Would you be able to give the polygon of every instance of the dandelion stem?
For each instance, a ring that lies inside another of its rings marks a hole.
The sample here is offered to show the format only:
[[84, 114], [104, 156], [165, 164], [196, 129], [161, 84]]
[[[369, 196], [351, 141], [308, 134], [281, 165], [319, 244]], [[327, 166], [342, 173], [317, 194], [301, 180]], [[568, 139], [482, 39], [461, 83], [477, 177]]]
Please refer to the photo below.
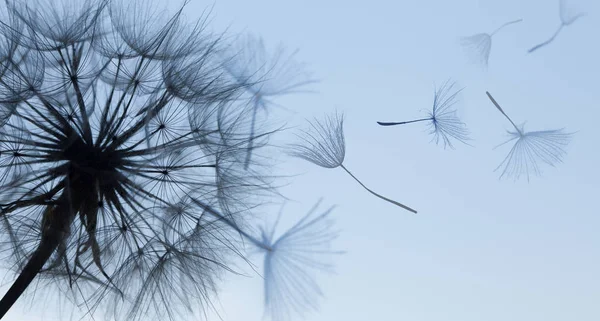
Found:
[[491, 36], [495, 34], [501, 30], [505, 27], [512, 24], [518, 23], [522, 21], [522, 19], [518, 19], [506, 23], [502, 25], [492, 32], [490, 35]]
[[[72, 212], [60, 205], [58, 206], [51, 206], [47, 207], [44, 213], [44, 218], [48, 220], [47, 226], [42, 226], [43, 231], [40, 243], [17, 278], [0, 301], [0, 320], [4, 316], [23, 293], [36, 276], [40, 273], [44, 265], [50, 258], [61, 242], [61, 236], [65, 234], [60, 232], [66, 227], [70, 225], [74, 215], [67, 215]], [[64, 201], [65, 195], [62, 196]]]
[[253, 109], [251, 123], [250, 135], [248, 145], [247, 152], [244, 164], [244, 169], [248, 169], [250, 162], [252, 151], [254, 138], [255, 128], [256, 115], [257, 113], [260, 101], [260, 97], [258, 95], [254, 100], [254, 104]]
[[382, 122], [378, 121], [377, 123], [382, 126], [390, 126], [407, 124], [412, 123], [426, 121], [430, 121], [434, 119], [430, 117], [428, 118], [424, 118], [415, 120], [399, 122]]
[[513, 121], [504, 111], [496, 101], [487, 90], [486, 93], [489, 98], [498, 110], [510, 121], [513, 126], [521, 136], [523, 135], [522, 131], [519, 129]]
[[7, 313], [12, 306], [23, 293], [29, 285], [38, 274], [46, 262], [51, 256], [54, 251], [58, 246], [59, 241], [57, 238], [51, 242], [42, 242], [38, 247], [29, 260], [18, 277], [0, 301], [0, 320]]
[[566, 24], [561, 24], [552, 36], [547, 40], [535, 46], [528, 50], [528, 53], [532, 53], [534, 51], [551, 43], [558, 35], [565, 25]]
[[404, 209], [414, 213], [415, 213], [416, 215], [417, 211], [411, 208], [400, 203], [385, 197], [373, 191], [366, 186], [356, 177], [344, 166], [340, 165], [341, 169], [342, 168], [353, 178], [365, 189], [372, 194], [378, 197], [379, 198], [389, 202]]

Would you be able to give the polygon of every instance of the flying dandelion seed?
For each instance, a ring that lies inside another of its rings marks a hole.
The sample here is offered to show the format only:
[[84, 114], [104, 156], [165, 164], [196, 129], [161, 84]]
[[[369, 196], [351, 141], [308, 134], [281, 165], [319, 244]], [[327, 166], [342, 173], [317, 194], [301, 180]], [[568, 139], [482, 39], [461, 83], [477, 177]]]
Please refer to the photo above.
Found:
[[291, 145], [290, 155], [296, 157], [303, 159], [323, 168], [335, 168], [340, 167], [345, 171], [367, 191], [377, 197], [411, 212], [417, 213], [414, 209], [376, 193], [365, 185], [346, 168], [343, 164], [345, 156], [345, 139], [343, 129], [343, 114], [336, 114], [333, 116], [327, 116], [324, 121], [315, 120], [315, 122], [309, 122], [311, 129], [304, 131], [303, 135], [298, 135], [302, 143]]
[[516, 180], [524, 174], [529, 182], [531, 172], [536, 175], [541, 175], [540, 165], [543, 164], [554, 166], [558, 163], [562, 162], [566, 153], [565, 149], [569, 143], [573, 134], [567, 132], [563, 129], [548, 130], [542, 131], [525, 131], [524, 125], [518, 126], [512, 120], [499, 105], [489, 92], [485, 92], [494, 105], [509, 121], [515, 130], [513, 131], [508, 131], [510, 138], [505, 142], [499, 145], [498, 147], [514, 141], [514, 144], [508, 154], [496, 169], [501, 171], [500, 178], [505, 177], [512, 177]]
[[240, 232], [253, 246], [253, 252], [258, 252], [264, 255], [264, 294], [265, 316], [269, 316], [273, 320], [287, 320], [294, 316], [303, 316], [312, 311], [319, 310], [319, 300], [323, 295], [316, 281], [317, 272], [333, 272], [333, 265], [330, 261], [333, 256], [343, 254], [343, 251], [336, 251], [331, 248], [331, 244], [338, 236], [338, 231], [334, 229], [334, 222], [330, 215], [334, 207], [321, 212], [316, 211], [323, 200], [319, 200], [309, 211], [309, 212], [289, 229], [275, 239], [276, 228], [283, 212], [283, 206], [273, 226], [260, 229], [260, 237], [255, 237], [240, 230]]
[[429, 126], [429, 134], [434, 136], [431, 141], [439, 145], [441, 142], [445, 148], [447, 147], [454, 148], [451, 139], [454, 139], [460, 142], [468, 145], [469, 133], [465, 124], [461, 121], [457, 115], [457, 111], [452, 107], [457, 103], [458, 95], [463, 89], [453, 90], [456, 84], [447, 80], [440, 88], [435, 91], [432, 111], [428, 112], [428, 117], [414, 120], [399, 122], [376, 122], [382, 126], [390, 126], [401, 125], [420, 122], [427, 122]]
[[332, 256], [344, 252], [331, 250], [331, 242], [337, 238], [338, 232], [333, 229], [333, 220], [329, 217], [333, 207], [321, 213], [317, 213], [317, 209], [322, 200], [319, 200], [307, 214], [292, 227], [276, 239], [274, 239], [277, 222], [269, 229], [263, 229], [260, 247], [265, 253], [264, 263], [265, 293], [265, 305], [267, 312], [273, 320], [285, 320], [293, 313], [303, 315], [312, 310], [318, 310], [318, 300], [322, 293], [314, 278], [314, 272], [333, 272], [333, 266], [327, 260]]
[[[234, 242], [239, 236], [239, 227], [255, 203], [251, 198], [272, 191], [266, 177], [255, 171], [241, 171], [245, 161], [238, 155], [245, 152], [250, 139], [241, 122], [249, 118], [251, 110], [239, 103], [245, 84], [227, 78], [221, 64], [222, 38], [205, 31], [205, 17], [190, 26], [182, 19], [186, 2], [171, 15], [156, 7], [166, 2], [146, 0], [60, 0], [33, 0], [29, 1], [5, 1], [0, 14], [0, 142], [0, 232], [5, 260], [16, 273], [16, 278], [0, 302], [0, 319], [24, 293], [34, 279], [50, 282], [70, 292], [74, 302], [91, 315], [101, 306], [116, 320], [183, 320], [212, 306], [211, 297], [215, 294], [217, 278], [224, 272], [233, 272], [228, 264], [230, 257], [241, 255]], [[256, 138], [266, 135], [253, 133]]]
[[[253, 107], [250, 136], [253, 137], [258, 109], [268, 110], [268, 106], [275, 104], [273, 99], [277, 97], [295, 93], [307, 92], [304, 88], [309, 85], [317, 82], [307, 70], [305, 65], [295, 60], [298, 50], [292, 51], [287, 50], [283, 45], [279, 45], [274, 51], [268, 51], [262, 38], [249, 34], [238, 45], [231, 48], [232, 56], [224, 61], [224, 67], [234, 78], [240, 82], [252, 97]], [[252, 139], [250, 139], [245, 164], [247, 169], [254, 148]]]
[[521, 22], [522, 19], [512, 21], [508, 22], [502, 25], [490, 33], [480, 33], [467, 37], [461, 38], [461, 45], [467, 49], [468, 53], [473, 61], [487, 67], [491, 50], [492, 42], [492, 37], [497, 33], [507, 26], [510, 25]]
[[535, 46], [528, 50], [528, 53], [531, 53], [553, 42], [558, 35], [565, 27], [569, 26], [577, 20], [585, 15], [585, 13], [576, 13], [571, 10], [567, 5], [566, 0], [559, 0], [559, 14], [561, 22], [560, 26], [559, 26], [555, 32], [550, 38], [543, 42]]

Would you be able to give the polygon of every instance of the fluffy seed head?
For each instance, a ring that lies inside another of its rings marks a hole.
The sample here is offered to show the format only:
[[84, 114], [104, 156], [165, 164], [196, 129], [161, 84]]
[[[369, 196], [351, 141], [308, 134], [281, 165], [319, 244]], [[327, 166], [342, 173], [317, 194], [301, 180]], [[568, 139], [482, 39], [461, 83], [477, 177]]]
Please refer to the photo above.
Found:
[[183, 20], [183, 6], [171, 15], [157, 9], [150, 0], [116, 1], [93, 0], [81, 1], [69, 0], [7, 1], [1, 13], [0, 38], [0, 222], [4, 248], [14, 270], [19, 274], [30, 259], [42, 250], [52, 252], [39, 276], [64, 284], [87, 303], [85, 307], [91, 312], [103, 305], [119, 320], [162, 319], [181, 320], [209, 305], [218, 276], [228, 269], [228, 255], [240, 253], [234, 248], [235, 224], [223, 224], [217, 212], [241, 222], [250, 207], [248, 195], [257, 195], [255, 191], [269, 189], [263, 178], [254, 172], [234, 170], [248, 141], [248, 133], [237, 120], [247, 119], [247, 103], [237, 101], [244, 84], [226, 77], [221, 64], [223, 50], [220, 37], [207, 32], [203, 21], [190, 25]]
[[336, 114], [330, 116], [326, 116], [324, 120], [320, 120], [316, 119], [312, 122], [309, 121], [310, 129], [305, 131], [299, 135], [301, 143], [291, 145], [290, 155], [300, 158], [325, 168], [335, 168], [341, 166], [345, 157], [345, 139], [343, 129], [343, 114]]

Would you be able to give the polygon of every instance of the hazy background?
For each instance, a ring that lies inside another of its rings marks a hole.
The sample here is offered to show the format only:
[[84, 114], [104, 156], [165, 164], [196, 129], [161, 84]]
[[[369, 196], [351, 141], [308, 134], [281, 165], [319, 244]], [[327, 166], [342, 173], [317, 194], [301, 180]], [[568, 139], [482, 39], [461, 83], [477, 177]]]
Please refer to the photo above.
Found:
[[[319, 93], [288, 96], [277, 101], [296, 113], [276, 112], [288, 116], [291, 125], [304, 125], [303, 119], [339, 110], [344, 111], [347, 148], [345, 165], [373, 189], [419, 210], [416, 216], [372, 197], [340, 169], [323, 169], [301, 160], [289, 159], [279, 166], [284, 174], [301, 174], [283, 191], [297, 202], [287, 204], [285, 221], [291, 222], [308, 210], [319, 197], [325, 197], [323, 207], [338, 204], [334, 214], [343, 232], [335, 247], [349, 252], [336, 260], [337, 274], [320, 277], [325, 296], [320, 309], [305, 320], [384, 321], [531, 321], [600, 320], [600, 239], [597, 201], [600, 196], [600, 158], [598, 138], [600, 51], [600, 2], [593, 0], [570, 1], [571, 5], [589, 14], [563, 30], [553, 43], [529, 55], [526, 50], [551, 36], [559, 24], [558, 1], [488, 0], [350, 1], [326, 0], [283, 1], [269, 0], [218, 0], [214, 2], [212, 26], [218, 31], [230, 26], [230, 32], [246, 30], [263, 36], [267, 44], [274, 45], [281, 41], [292, 48], [301, 48], [298, 59], [307, 62], [321, 82], [313, 87]], [[544, 167], [544, 176], [526, 181], [499, 180], [493, 169], [501, 162], [510, 147], [491, 150], [506, 139], [505, 130], [512, 128], [484, 94], [488, 89], [512, 118], [534, 130], [561, 128], [577, 131], [564, 163], [555, 168]], [[419, 119], [432, 105], [434, 87], [450, 77], [466, 87], [457, 106], [472, 135], [474, 148], [457, 143], [454, 151], [429, 143], [425, 123], [383, 128], [374, 122]], [[261, 321], [263, 309], [260, 278], [231, 277], [224, 281], [219, 302], [221, 316], [224, 321]], [[505, 22], [520, 18], [525, 20], [494, 35], [488, 71], [470, 63], [459, 43], [460, 37], [493, 30]], [[7, 315], [6, 320], [55, 320], [54, 312], [20, 314], [28, 307], [20, 304]], [[188, 7], [188, 16], [195, 17], [212, 2], [194, 0]]]

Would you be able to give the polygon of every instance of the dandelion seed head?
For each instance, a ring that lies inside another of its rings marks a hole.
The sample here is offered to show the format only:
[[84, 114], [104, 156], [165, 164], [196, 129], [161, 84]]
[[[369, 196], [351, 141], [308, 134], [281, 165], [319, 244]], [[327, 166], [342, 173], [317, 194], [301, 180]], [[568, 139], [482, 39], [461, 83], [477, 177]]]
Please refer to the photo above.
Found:
[[64, 44], [86, 41], [90, 39], [94, 33], [96, 22], [108, 1], [88, 0], [60, 0], [56, 1], [52, 0], [43, 0], [21, 1], [10, 1], [11, 12], [25, 27], [26, 32], [19, 38], [20, 45], [36, 50], [51, 50]]
[[542, 165], [548, 165], [553, 167], [562, 162], [566, 154], [566, 148], [572, 139], [573, 133], [566, 132], [565, 129], [561, 129], [538, 131], [525, 131], [524, 125], [521, 125], [519, 131], [508, 131], [509, 139], [498, 146], [514, 142], [508, 154], [495, 170], [500, 172], [500, 178], [513, 178], [515, 181], [525, 176], [528, 182], [533, 174], [537, 176], [542, 175]]
[[304, 87], [316, 82], [304, 63], [296, 61], [297, 50], [291, 51], [281, 44], [273, 50], [269, 50], [261, 37], [251, 34], [246, 34], [236, 45], [230, 48], [230, 57], [224, 61], [224, 66], [234, 78], [242, 83], [247, 84], [246, 88], [263, 107], [269, 104], [273, 97], [280, 96], [302, 91]]
[[297, 136], [301, 142], [290, 146], [289, 155], [300, 158], [322, 167], [327, 168], [335, 168], [341, 166], [345, 157], [345, 139], [343, 129], [344, 115], [336, 113], [334, 115], [326, 116], [324, 120], [316, 119], [310, 123], [310, 128]]
[[265, 315], [274, 320], [287, 320], [295, 316], [303, 317], [309, 313], [319, 309], [319, 301], [323, 295], [316, 281], [317, 273], [322, 272], [333, 272], [332, 256], [344, 253], [333, 250], [331, 245], [338, 235], [338, 231], [334, 229], [334, 222], [331, 217], [332, 207], [322, 212], [316, 212], [321, 202], [319, 200], [305, 216], [289, 229], [276, 238], [274, 237], [278, 219], [273, 226], [261, 230], [262, 242], [258, 248], [264, 253], [264, 291]]
[[461, 39], [461, 44], [465, 49], [473, 62], [482, 65], [483, 67], [487, 67], [491, 50], [492, 43], [492, 39], [490, 34], [486, 33], [481, 33], [470, 36]]
[[568, 0], [559, 0], [559, 14], [561, 22], [563, 25], [567, 26], [571, 24], [581, 17], [585, 15], [585, 13], [581, 13], [583, 12], [577, 10], [572, 7]]
[[462, 143], [466, 144], [469, 139], [469, 132], [465, 125], [457, 115], [457, 111], [454, 107], [458, 100], [458, 95], [463, 89], [455, 89], [456, 83], [448, 80], [439, 88], [435, 92], [432, 111], [428, 114], [431, 119], [430, 126], [430, 134], [433, 135], [432, 142], [438, 144], [443, 144], [444, 148], [448, 147], [453, 148], [452, 139], [456, 140]]

